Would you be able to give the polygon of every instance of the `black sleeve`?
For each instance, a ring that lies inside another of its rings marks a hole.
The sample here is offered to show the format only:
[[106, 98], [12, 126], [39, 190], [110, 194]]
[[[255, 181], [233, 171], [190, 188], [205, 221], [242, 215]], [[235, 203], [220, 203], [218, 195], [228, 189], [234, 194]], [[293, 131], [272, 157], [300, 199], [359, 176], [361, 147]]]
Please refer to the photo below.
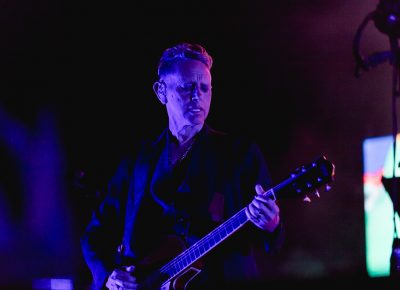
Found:
[[123, 227], [123, 222], [125, 210], [125, 198], [131, 173], [130, 159], [125, 159], [119, 166], [114, 175], [108, 184], [107, 192], [99, 207], [93, 211], [91, 219], [84, 232], [81, 238], [81, 245], [83, 256], [92, 274], [93, 278], [94, 289], [103, 289], [106, 280], [116, 266], [117, 248], [121, 242]]
[[[261, 279], [263, 265], [265, 260], [269, 259], [277, 254], [282, 249], [284, 238], [284, 229], [281, 216], [281, 222], [274, 232], [265, 231], [258, 228], [253, 223], [249, 222], [232, 239], [232, 244], [228, 243], [232, 248], [232, 252], [236, 252], [225, 266], [225, 274], [230, 280], [243, 279]], [[236, 158], [234, 181], [236, 184], [238, 199], [242, 201], [238, 206], [243, 208], [251, 202], [256, 194], [255, 185], [260, 184], [266, 190], [270, 189], [273, 185], [265, 158], [259, 145], [248, 139], [238, 139], [234, 150]]]

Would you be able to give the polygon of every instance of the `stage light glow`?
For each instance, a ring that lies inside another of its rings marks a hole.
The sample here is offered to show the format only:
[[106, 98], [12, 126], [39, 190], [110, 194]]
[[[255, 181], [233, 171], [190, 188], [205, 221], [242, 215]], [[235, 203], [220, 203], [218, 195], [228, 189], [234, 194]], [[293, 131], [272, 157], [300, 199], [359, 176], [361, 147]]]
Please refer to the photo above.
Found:
[[[394, 210], [392, 201], [382, 182], [382, 176], [389, 178], [393, 176], [393, 138], [392, 136], [380, 136], [382, 137], [369, 138], [365, 139], [363, 145], [364, 175], [364, 195], [365, 229], [366, 255], [366, 262], [367, 272], [370, 277], [382, 277], [390, 275], [390, 259], [394, 234], [394, 229], [393, 216]], [[398, 213], [395, 217], [397, 228], [400, 228], [400, 223]], [[396, 172], [396, 176], [400, 176], [400, 168]], [[396, 146], [396, 151], [400, 151], [400, 146]], [[399, 134], [396, 143], [400, 141]], [[396, 153], [398, 157], [400, 152]]]

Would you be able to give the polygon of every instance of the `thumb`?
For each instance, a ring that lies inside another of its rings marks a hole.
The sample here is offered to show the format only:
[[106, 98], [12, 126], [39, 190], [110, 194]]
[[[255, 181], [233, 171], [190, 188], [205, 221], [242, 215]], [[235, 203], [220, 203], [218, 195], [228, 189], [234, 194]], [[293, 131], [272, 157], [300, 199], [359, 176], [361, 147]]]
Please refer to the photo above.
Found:
[[128, 273], [132, 273], [135, 269], [135, 266], [131, 265], [130, 266], [126, 266], [125, 269]]
[[262, 186], [263, 185], [257, 184], [255, 187], [256, 192], [258, 195], [262, 195], [265, 191]]

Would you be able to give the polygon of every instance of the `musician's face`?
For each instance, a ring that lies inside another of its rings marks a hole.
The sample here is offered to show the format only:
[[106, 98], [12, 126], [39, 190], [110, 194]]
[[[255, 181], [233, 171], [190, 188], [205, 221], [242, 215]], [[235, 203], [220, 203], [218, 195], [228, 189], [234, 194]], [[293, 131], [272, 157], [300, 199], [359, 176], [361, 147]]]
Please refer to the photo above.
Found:
[[212, 94], [211, 79], [211, 75], [209, 69], [202, 62], [194, 60], [186, 60], [176, 63], [174, 71], [164, 77], [163, 80], [166, 85], [166, 107], [169, 119], [169, 124], [181, 128], [188, 125], [191, 126], [203, 125], [208, 115], [210, 107]]

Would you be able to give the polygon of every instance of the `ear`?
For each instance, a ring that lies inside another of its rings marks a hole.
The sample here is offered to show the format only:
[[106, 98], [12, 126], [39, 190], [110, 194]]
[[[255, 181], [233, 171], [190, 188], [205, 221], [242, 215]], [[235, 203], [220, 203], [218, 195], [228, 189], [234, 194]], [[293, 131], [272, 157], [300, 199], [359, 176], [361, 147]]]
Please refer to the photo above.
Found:
[[166, 83], [163, 81], [156, 81], [153, 85], [153, 89], [158, 98], [163, 105], [164, 105], [167, 103], [166, 92]]

